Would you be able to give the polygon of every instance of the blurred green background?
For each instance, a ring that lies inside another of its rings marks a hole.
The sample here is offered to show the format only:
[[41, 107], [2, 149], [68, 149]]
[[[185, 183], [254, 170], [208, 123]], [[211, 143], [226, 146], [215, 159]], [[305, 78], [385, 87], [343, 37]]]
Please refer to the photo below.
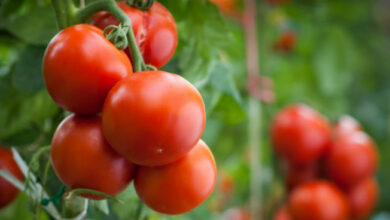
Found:
[[[380, 165], [377, 175], [380, 186], [380, 199], [373, 219], [389, 219], [390, 207], [390, 50], [390, 0], [355, 1], [351, 0], [294, 0], [284, 4], [270, 4], [266, 1], [257, 1], [257, 21], [260, 73], [273, 81], [275, 101], [271, 103], [262, 103], [260, 130], [257, 137], [261, 139], [260, 159], [262, 169], [258, 170], [262, 180], [262, 212], [268, 219], [285, 197], [281, 175], [277, 168], [277, 162], [270, 146], [268, 135], [269, 123], [275, 113], [287, 104], [299, 102], [312, 106], [333, 121], [346, 114], [353, 116], [361, 122], [366, 132], [375, 140], [380, 152]], [[214, 4], [204, 0], [160, 0], [174, 16], [178, 26], [179, 42], [175, 57], [162, 69], [183, 75], [200, 90], [206, 104], [207, 124], [203, 138], [213, 151], [219, 170], [217, 187], [211, 197], [199, 207], [187, 214], [173, 217], [161, 215], [146, 209], [144, 214], [153, 219], [225, 219], [232, 208], [247, 208], [250, 194], [249, 175], [248, 123], [252, 119], [248, 115], [248, 93], [246, 89], [247, 74], [245, 55], [245, 37], [241, 22], [237, 19], [243, 6], [242, 2], [236, 2], [233, 16], [222, 14]], [[17, 147], [27, 163], [40, 147], [48, 145], [55, 128], [67, 113], [57, 107], [51, 100], [44, 87], [41, 72], [41, 61], [46, 45], [57, 30], [53, 11], [49, 0], [1, 0], [0, 11], [0, 145]], [[129, 187], [120, 197], [129, 203], [121, 204], [110, 201], [106, 204], [92, 203], [88, 210], [90, 219], [128, 219], [136, 207], [137, 201], [133, 188]], [[13, 204], [0, 212], [0, 219], [33, 219], [37, 204], [27, 204], [29, 199], [21, 194]], [[293, 31], [297, 39], [290, 51], [275, 50], [275, 42], [287, 31]], [[45, 188], [53, 195], [61, 185], [51, 170]], [[39, 178], [49, 155], [44, 155], [33, 171]], [[44, 215], [36, 218], [50, 219]]]

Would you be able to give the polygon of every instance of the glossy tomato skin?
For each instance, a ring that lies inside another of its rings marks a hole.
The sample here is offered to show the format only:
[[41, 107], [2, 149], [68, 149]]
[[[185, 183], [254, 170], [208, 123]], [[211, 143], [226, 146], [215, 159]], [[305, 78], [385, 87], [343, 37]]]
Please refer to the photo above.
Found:
[[330, 150], [325, 159], [325, 167], [328, 177], [342, 187], [349, 187], [373, 175], [376, 169], [378, 161], [378, 155], [375, 144], [368, 135], [362, 132], [354, 132], [347, 135], [340, 136], [332, 143]]
[[309, 107], [301, 104], [294, 104], [282, 109], [275, 117], [271, 126], [271, 135], [273, 146], [277, 154], [291, 164], [297, 166], [304, 166], [309, 164], [320, 157], [326, 151], [329, 146], [330, 138], [330, 126], [327, 120], [318, 113]]
[[[15, 177], [21, 181], [24, 179], [22, 173], [13, 157], [12, 151], [9, 149], [4, 147], [0, 147], [0, 169], [4, 169], [6, 170]], [[4, 178], [0, 177], [0, 209], [5, 207], [11, 203], [17, 196], [19, 192], [19, 190], [6, 180]]]
[[302, 220], [349, 220], [349, 207], [348, 202], [346, 197], [337, 187], [330, 183], [325, 181], [313, 181], [301, 185], [293, 190], [289, 197], [288, 208], [293, 219]]
[[51, 41], [46, 50], [43, 60], [43, 75], [46, 88], [53, 99], [58, 105], [67, 110], [79, 114], [95, 114], [100, 112], [107, 94], [115, 83], [132, 73], [132, 66], [130, 61], [124, 52], [119, 50], [103, 36], [103, 32], [99, 29], [91, 25], [83, 24], [79, 24], [67, 28], [58, 33]]
[[352, 117], [347, 115], [341, 117], [333, 128], [333, 134], [334, 138], [338, 138], [339, 136], [348, 135], [353, 132], [360, 131], [362, 131], [362, 128], [358, 121]]
[[377, 203], [379, 193], [378, 184], [375, 178], [367, 178], [349, 189], [348, 192], [348, 197], [350, 205], [351, 211], [351, 215], [352, 219], [361, 220], [368, 219], [373, 212]]
[[204, 142], [201, 139], [192, 150], [185, 156], [179, 160], [168, 165], [157, 167], [139, 167], [135, 176], [134, 185], [139, 198], [152, 209], [159, 212], [167, 214], [179, 214], [187, 212], [193, 209], [207, 199], [214, 189], [216, 182], [216, 165], [212, 153]]
[[[135, 166], [119, 155], [111, 148], [104, 138], [101, 126], [101, 119], [98, 117], [82, 117], [74, 115], [70, 115], [60, 124], [55, 133], [52, 140], [51, 151], [51, 162], [56, 174], [65, 185], [70, 188], [86, 188], [96, 190], [114, 196], [126, 188], [132, 179], [135, 170]], [[104, 198], [94, 195], [82, 195], [91, 199], [102, 199]]]
[[203, 100], [196, 88], [183, 78], [178, 75], [161, 71], [147, 71], [134, 74], [115, 85], [107, 97], [103, 110], [103, 125], [104, 133], [108, 141], [117, 152], [135, 164], [147, 166], [156, 166], [168, 164], [182, 157], [196, 145], [202, 134], [205, 126], [205, 110]]
[[284, 207], [279, 208], [275, 214], [273, 220], [292, 220], [292, 217], [291, 217], [289, 212], [287, 208], [288, 207], [282, 206]]
[[[122, 1], [117, 4], [127, 15], [131, 19], [134, 32], [138, 46], [144, 58], [144, 60], [147, 64], [151, 64], [158, 68], [159, 68], [166, 64], [173, 55], [176, 49], [178, 39], [176, 23], [172, 15], [164, 6], [157, 2], [156, 1], [149, 10], [143, 11], [132, 7], [128, 5], [123, 1]], [[91, 24], [103, 29], [109, 25], [118, 25], [117, 20], [112, 15], [107, 12], [100, 12], [93, 16]], [[127, 47], [125, 50], [130, 57], [129, 49]]]

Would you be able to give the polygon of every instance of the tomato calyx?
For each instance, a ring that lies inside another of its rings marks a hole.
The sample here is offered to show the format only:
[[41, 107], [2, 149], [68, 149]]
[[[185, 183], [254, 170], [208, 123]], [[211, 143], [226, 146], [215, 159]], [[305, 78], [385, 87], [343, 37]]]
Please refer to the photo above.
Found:
[[119, 26], [114, 25], [110, 25], [105, 28], [104, 31], [104, 36], [120, 50], [124, 50], [128, 46], [127, 33], [129, 29], [129, 26], [121, 24], [117, 25]]
[[135, 8], [137, 8], [143, 11], [145, 11], [151, 8], [154, 2], [154, 0], [126, 0], [126, 3], [131, 6]]

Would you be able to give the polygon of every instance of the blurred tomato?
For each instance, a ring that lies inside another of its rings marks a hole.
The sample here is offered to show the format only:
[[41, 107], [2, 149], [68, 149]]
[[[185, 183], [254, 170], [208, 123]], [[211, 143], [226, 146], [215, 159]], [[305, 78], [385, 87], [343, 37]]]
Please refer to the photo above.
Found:
[[321, 156], [328, 148], [330, 140], [330, 126], [327, 120], [314, 110], [306, 105], [298, 104], [294, 104], [283, 109], [274, 117], [271, 127], [271, 135], [273, 146], [277, 154], [291, 164], [301, 166], [310, 164]]
[[286, 31], [280, 35], [274, 44], [274, 48], [276, 51], [285, 52], [287, 53], [292, 51], [296, 43], [297, 39], [297, 37], [295, 31], [289, 30], [290, 31]]
[[349, 220], [349, 210], [348, 201], [346, 197], [337, 187], [330, 183], [325, 181], [313, 181], [301, 185], [293, 190], [289, 197], [288, 205], [292, 218], [298, 220]]
[[284, 206], [280, 208], [279, 209], [275, 214], [273, 220], [292, 220], [292, 218], [289, 212], [288, 213], [288, 209]]
[[230, 174], [223, 171], [221, 171], [219, 177], [220, 175], [219, 186], [219, 190], [222, 194], [227, 195], [231, 195], [234, 189], [234, 180], [232, 176]]
[[341, 186], [346, 187], [351, 186], [373, 175], [377, 166], [378, 160], [378, 153], [375, 144], [368, 135], [362, 132], [355, 132], [342, 136], [336, 139], [332, 144], [330, 150], [325, 159], [325, 168], [329, 178]]
[[333, 134], [335, 138], [340, 137], [338, 136], [346, 135], [353, 132], [358, 131], [362, 131], [362, 128], [358, 121], [353, 118], [353, 117], [347, 115], [341, 117], [336, 124], [333, 129]]
[[357, 220], [368, 219], [374, 210], [378, 199], [378, 186], [377, 182], [375, 178], [368, 178], [357, 184], [348, 190], [348, 195], [351, 211], [351, 217]]
[[[5, 170], [21, 181], [24, 179], [23, 175], [19, 167], [14, 159], [12, 152], [9, 148], [1, 147], [0, 148], [0, 168], [1, 170]], [[3, 208], [10, 204], [17, 196], [19, 192], [19, 190], [12, 184], [6, 180], [4, 178], [0, 177], [0, 208]]]
[[242, 0], [209, 0], [217, 6], [222, 13], [228, 16], [230, 16], [238, 18], [241, 16], [240, 10], [238, 8], [238, 2]]
[[315, 179], [317, 178], [319, 174], [318, 167], [316, 163], [305, 166], [295, 166], [289, 165], [287, 166], [286, 179], [286, 184], [288, 189], [291, 190], [297, 186]]

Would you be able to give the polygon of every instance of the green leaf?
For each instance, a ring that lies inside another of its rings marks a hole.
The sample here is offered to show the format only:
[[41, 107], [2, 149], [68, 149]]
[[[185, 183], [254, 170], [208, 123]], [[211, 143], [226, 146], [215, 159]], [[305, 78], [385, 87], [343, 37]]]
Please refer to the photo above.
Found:
[[108, 204], [107, 200], [96, 201], [92, 201], [91, 199], [91, 205], [98, 210], [107, 215], [109, 215], [109, 211]]
[[214, 110], [213, 115], [214, 115], [218, 118], [226, 123], [234, 125], [235, 124], [237, 124], [241, 122], [245, 119], [247, 115], [243, 108], [230, 96], [226, 95], [222, 95], [222, 96]]
[[9, 73], [12, 66], [17, 59], [19, 43], [15, 40], [11, 38], [5, 37], [0, 37], [0, 78], [5, 75]]
[[22, 51], [18, 60], [15, 65], [14, 69], [12, 73], [12, 79], [15, 87], [21, 91], [28, 92], [33, 92], [38, 91], [44, 88], [44, 83], [42, 77], [42, 59], [45, 49], [44, 47], [28, 46]]

